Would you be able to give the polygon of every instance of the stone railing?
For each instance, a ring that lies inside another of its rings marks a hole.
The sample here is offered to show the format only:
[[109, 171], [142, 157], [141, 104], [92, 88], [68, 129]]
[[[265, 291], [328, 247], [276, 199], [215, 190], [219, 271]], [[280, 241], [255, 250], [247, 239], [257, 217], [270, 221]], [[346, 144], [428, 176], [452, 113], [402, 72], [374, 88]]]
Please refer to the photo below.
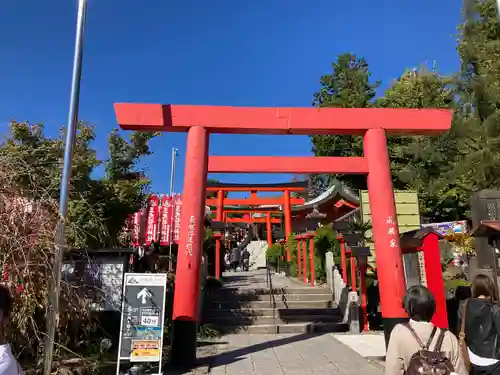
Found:
[[343, 321], [347, 323], [349, 316], [348, 318], [349, 309], [347, 308], [350, 302], [354, 296], [349, 296], [349, 287], [344, 281], [341, 274], [334, 261], [334, 257], [332, 252], [326, 252], [326, 269], [327, 283], [333, 295], [333, 299], [334, 303], [340, 310], [343, 316]]

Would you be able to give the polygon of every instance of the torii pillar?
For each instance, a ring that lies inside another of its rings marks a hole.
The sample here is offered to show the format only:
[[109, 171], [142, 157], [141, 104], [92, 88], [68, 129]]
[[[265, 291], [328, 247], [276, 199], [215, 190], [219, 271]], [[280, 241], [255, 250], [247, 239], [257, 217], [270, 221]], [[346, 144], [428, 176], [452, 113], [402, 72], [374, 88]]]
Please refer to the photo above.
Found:
[[385, 336], [387, 341], [394, 325], [408, 318], [401, 304], [406, 290], [399, 238], [386, 139], [387, 133], [399, 135], [429, 135], [443, 133], [451, 127], [452, 111], [432, 108], [424, 110], [373, 108], [367, 109], [343, 108], [265, 108], [160, 105], [150, 104], [114, 104], [118, 122], [123, 129], [146, 131], [188, 132], [183, 196], [190, 197], [182, 205], [180, 234], [173, 313], [173, 327], [172, 360], [183, 365], [194, 364], [196, 359], [196, 341], [202, 248], [209, 133], [305, 135], [326, 134], [364, 135], [365, 157], [283, 157], [213, 156], [208, 159], [208, 172], [213, 173], [274, 173], [301, 174], [317, 173], [342, 174], [367, 174], [368, 181], [377, 267], [380, 284], [380, 295]]
[[289, 237], [291, 235], [292, 231], [291, 205], [290, 200], [290, 193], [287, 189], [284, 192], [284, 204], [283, 209], [284, 213], [285, 229], [286, 249], [286, 259], [289, 263], [292, 259], [291, 250], [288, 243]]
[[[188, 129], [185, 163], [185, 173], [183, 192], [184, 199], [181, 210], [180, 235], [179, 239], [175, 285], [173, 316], [173, 333], [177, 341], [172, 347], [172, 358], [182, 366], [187, 362], [182, 359], [185, 354], [193, 357], [193, 340], [197, 335], [197, 325], [200, 296], [201, 261], [203, 253], [204, 227], [203, 222], [205, 205], [209, 139], [209, 134], [203, 126], [195, 126]], [[196, 357], [196, 338], [194, 344], [194, 358], [186, 359], [192, 364]]]
[[[216, 221], [223, 222], [224, 202], [224, 191], [218, 189], [217, 195]], [[215, 276], [217, 280], [220, 279], [221, 273], [221, 258], [220, 254], [221, 248], [221, 239], [217, 237], [216, 241], [215, 264]]]

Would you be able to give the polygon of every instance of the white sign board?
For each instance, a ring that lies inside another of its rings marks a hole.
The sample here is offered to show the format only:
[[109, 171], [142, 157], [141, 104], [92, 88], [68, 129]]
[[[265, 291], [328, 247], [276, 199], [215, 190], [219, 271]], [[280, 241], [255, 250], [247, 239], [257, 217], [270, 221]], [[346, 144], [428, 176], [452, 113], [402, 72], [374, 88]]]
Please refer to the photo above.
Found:
[[161, 373], [161, 363], [163, 342], [164, 324], [165, 300], [167, 281], [167, 273], [150, 273], [146, 274], [132, 273], [126, 273], [124, 278], [123, 297], [117, 369], [119, 369], [120, 361], [126, 360], [130, 362], [159, 362], [159, 373]]

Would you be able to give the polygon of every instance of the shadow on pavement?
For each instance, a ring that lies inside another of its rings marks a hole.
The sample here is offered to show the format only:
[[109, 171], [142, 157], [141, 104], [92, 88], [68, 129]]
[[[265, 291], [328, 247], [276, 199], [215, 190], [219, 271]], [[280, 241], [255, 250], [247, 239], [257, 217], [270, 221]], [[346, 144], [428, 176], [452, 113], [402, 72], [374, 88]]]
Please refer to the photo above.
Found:
[[243, 359], [243, 357], [266, 349], [278, 347], [298, 342], [309, 339], [312, 337], [316, 337], [324, 335], [323, 333], [316, 334], [310, 333], [303, 333], [296, 335], [277, 339], [255, 344], [243, 348], [239, 348], [216, 355], [205, 358], [204, 361], [212, 368], [223, 366], [236, 362]]

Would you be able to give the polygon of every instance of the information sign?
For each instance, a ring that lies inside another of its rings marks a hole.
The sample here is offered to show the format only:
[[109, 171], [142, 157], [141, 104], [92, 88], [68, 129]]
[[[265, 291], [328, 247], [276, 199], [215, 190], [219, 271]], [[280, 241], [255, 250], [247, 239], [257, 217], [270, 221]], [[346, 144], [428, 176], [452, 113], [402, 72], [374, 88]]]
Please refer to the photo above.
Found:
[[120, 361], [126, 360], [132, 362], [159, 362], [161, 371], [161, 365], [164, 325], [165, 298], [167, 281], [167, 274], [159, 273], [153, 274], [125, 273], [124, 278], [120, 336], [118, 366], [120, 365]]

